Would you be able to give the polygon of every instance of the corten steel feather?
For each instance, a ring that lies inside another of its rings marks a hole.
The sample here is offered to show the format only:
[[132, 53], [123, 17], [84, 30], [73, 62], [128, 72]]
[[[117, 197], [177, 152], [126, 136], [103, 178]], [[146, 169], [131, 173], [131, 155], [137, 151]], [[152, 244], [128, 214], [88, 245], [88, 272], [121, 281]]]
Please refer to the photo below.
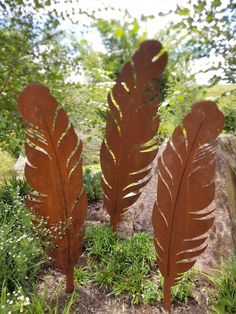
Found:
[[123, 216], [127, 210], [139, 197], [141, 193], [141, 189], [148, 183], [151, 178], [149, 174], [151, 169], [150, 165], [157, 153], [157, 149], [154, 145], [153, 140], [159, 126], [159, 119], [157, 115], [157, 111], [160, 100], [159, 96], [161, 77], [167, 62], [167, 54], [163, 52], [161, 44], [157, 41], [153, 40], [149, 40], [142, 43], [139, 50], [132, 56], [132, 61], [125, 64], [118, 79], [112, 90], [108, 95], [109, 111], [107, 117], [106, 133], [101, 148], [100, 158], [102, 171], [102, 182], [104, 205], [106, 209], [111, 217], [111, 224], [114, 231], [122, 220]]
[[222, 129], [224, 124], [224, 116], [218, 109], [214, 102], [207, 101], [203, 101], [193, 105], [191, 112], [183, 119], [183, 127], [178, 126], [175, 130], [170, 141], [167, 144], [166, 148], [158, 160], [158, 177], [157, 200], [154, 206], [152, 219], [154, 230], [155, 241], [154, 241], [157, 254], [157, 262], [164, 279], [164, 305], [165, 309], [170, 311], [171, 305], [171, 286], [175, 285], [180, 279], [183, 273], [190, 269], [196, 261], [197, 256], [201, 254], [207, 247], [206, 241], [207, 237], [206, 233], [212, 225], [214, 219], [213, 214], [214, 210], [205, 208], [213, 201], [215, 190], [214, 181], [215, 165], [216, 161], [215, 154], [217, 139], [219, 133]]
[[[84, 225], [87, 209], [87, 198], [83, 185], [82, 162], [81, 158], [82, 144], [78, 139], [73, 127], [69, 122], [66, 114], [63, 109], [59, 109], [56, 101], [50, 93], [49, 89], [40, 84], [30, 84], [21, 94], [18, 100], [18, 106], [23, 117], [28, 126], [26, 133], [26, 139], [25, 149], [28, 162], [25, 167], [25, 175], [28, 182], [34, 191], [25, 200], [28, 208], [37, 216], [44, 219], [48, 230], [53, 226], [59, 226], [53, 229], [53, 236], [57, 239], [55, 245], [49, 250], [48, 254], [54, 259], [56, 264], [66, 276], [67, 280], [67, 284], [66, 289], [68, 293], [72, 292], [74, 288], [73, 273], [73, 269], [81, 253], [82, 247], [82, 241], [84, 233]], [[61, 236], [59, 225], [64, 222], [69, 224], [64, 232]]]

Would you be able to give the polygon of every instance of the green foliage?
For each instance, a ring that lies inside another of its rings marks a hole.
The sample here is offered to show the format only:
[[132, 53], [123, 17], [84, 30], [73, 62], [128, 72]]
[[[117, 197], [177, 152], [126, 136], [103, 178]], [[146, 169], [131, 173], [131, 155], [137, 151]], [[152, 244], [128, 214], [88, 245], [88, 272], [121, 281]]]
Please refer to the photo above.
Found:
[[9, 205], [12, 205], [14, 201], [14, 198], [16, 194], [16, 192], [23, 201], [23, 197], [29, 192], [30, 192], [30, 188], [27, 182], [23, 179], [18, 179], [15, 174], [13, 176], [6, 180], [4, 180], [4, 185], [1, 187], [0, 192], [0, 200], [5, 203]]
[[[137, 233], [126, 239], [121, 238], [111, 230], [107, 225], [94, 227], [91, 226], [87, 228], [85, 239], [86, 249], [85, 254], [89, 259], [89, 264], [88, 269], [84, 275], [84, 269], [81, 275], [93, 280], [99, 285], [109, 289], [113, 295], [119, 295], [123, 293], [127, 294], [129, 299], [132, 303], [137, 304], [142, 302], [146, 304], [153, 304], [161, 300], [162, 296], [162, 288], [161, 284], [162, 278], [156, 267], [156, 255], [152, 241], [152, 237], [145, 233]], [[173, 288], [173, 295], [176, 300], [186, 300], [193, 290], [193, 284], [189, 281], [191, 276], [185, 275], [177, 287]], [[156, 274], [155, 279], [152, 278], [154, 273]], [[91, 273], [90, 277], [87, 272]]]
[[155, 282], [148, 280], [144, 283], [142, 295], [143, 303], [146, 304], [153, 305], [155, 304], [162, 299], [163, 295], [163, 291], [160, 288], [160, 284], [159, 282]]
[[4, 179], [11, 177], [13, 170], [12, 171], [15, 161], [15, 160], [8, 152], [3, 150], [0, 147], [0, 186], [4, 183]]
[[195, 77], [194, 75], [189, 75], [188, 80], [186, 80], [185, 71], [187, 72], [190, 71], [189, 64], [185, 64], [181, 68], [175, 68], [175, 75], [170, 77], [168, 83], [169, 86], [165, 100], [161, 105], [158, 112], [161, 122], [160, 128], [158, 132], [159, 142], [163, 139], [165, 135], [170, 136], [176, 126], [182, 124], [182, 121], [185, 115], [191, 110], [191, 106], [202, 98], [204, 92], [202, 87], [196, 84]]
[[3, 282], [0, 293], [1, 293], [0, 305], [1, 313], [1, 314], [16, 313], [26, 313], [26, 307], [30, 305], [30, 301], [29, 297], [25, 295], [22, 288], [18, 286], [16, 286], [14, 291], [12, 293], [8, 292], [7, 285], [6, 287], [5, 282]]
[[174, 130], [174, 125], [170, 123], [168, 123], [165, 119], [164, 121], [160, 121], [162, 122], [160, 123], [157, 135], [157, 139], [158, 145], [161, 145], [164, 141], [166, 139], [170, 138]]
[[94, 26], [97, 28], [101, 35], [105, 47], [107, 51], [103, 56], [103, 68], [109, 75], [112, 80], [115, 80], [118, 76], [120, 72], [121, 68], [131, 57], [134, 52], [139, 46], [141, 42], [147, 39], [147, 34], [144, 30], [141, 34], [140, 30], [141, 30], [138, 19], [134, 18], [126, 11], [122, 20], [123, 21], [113, 19], [109, 21], [103, 19], [99, 19], [94, 22]]
[[86, 285], [90, 282], [91, 278], [91, 273], [89, 272], [85, 269], [80, 267], [76, 267], [74, 270], [74, 272], [76, 283], [77, 284], [82, 286]]
[[[175, 13], [181, 17], [181, 19], [176, 19], [178, 22], [172, 24], [168, 30], [173, 36], [172, 46], [174, 47], [178, 46], [179, 52], [188, 51], [188, 55], [191, 60], [198, 59], [205, 57], [211, 57], [216, 56], [215, 60], [211, 60], [205, 64], [203, 71], [209, 72], [212, 82], [216, 83], [222, 79], [222, 70], [223, 72], [223, 79], [227, 81], [227, 83], [236, 83], [235, 68], [236, 61], [235, 54], [235, 44], [233, 40], [236, 29], [235, 6], [235, 0], [224, 1], [218, 0], [208, 0], [210, 1], [200, 0], [195, 1], [189, 0], [181, 5], [177, 5]], [[221, 71], [215, 72], [213, 71], [220, 69]]]
[[78, 296], [76, 292], [74, 292], [66, 299], [64, 304], [60, 307], [59, 301], [59, 297], [61, 290], [61, 286], [59, 285], [55, 288], [53, 294], [49, 296], [48, 293], [48, 288], [46, 285], [43, 291], [39, 294], [35, 285], [32, 292], [28, 292], [22, 289], [19, 285], [16, 289], [13, 293], [6, 292], [8, 291], [4, 283], [1, 290], [0, 310], [1, 314], [10, 314], [8, 313], [16, 314], [20, 313], [31, 314], [42, 314], [46, 313], [51, 314], [68, 314], [73, 313], [73, 307], [74, 303], [78, 300]]
[[18, 285], [26, 288], [31, 286], [42, 263], [45, 259], [42, 252], [40, 240], [32, 230], [33, 226], [31, 222], [31, 216], [23, 203], [23, 196], [27, 193], [29, 188], [25, 182], [15, 178], [13, 178], [0, 188], [0, 268], [0, 285], [3, 286], [3, 282], [9, 292], [13, 292]]
[[236, 257], [234, 257], [232, 261], [224, 261], [221, 271], [216, 271], [213, 275], [208, 277], [216, 290], [210, 294], [211, 300], [212, 302], [211, 309], [213, 313], [222, 314], [227, 313], [232, 314], [236, 312]]
[[24, 141], [24, 136], [23, 125], [22, 125], [18, 115], [16, 112], [5, 109], [1, 111], [0, 118], [0, 139], [1, 147], [5, 150], [9, 152], [15, 157], [17, 158], [22, 149]]
[[192, 280], [192, 279], [194, 275], [194, 271], [192, 270], [189, 271], [183, 274], [183, 276], [178, 284], [172, 288], [172, 296], [174, 300], [177, 300], [181, 302], [187, 303], [188, 299], [188, 297], [192, 295], [193, 291], [195, 286]]
[[87, 195], [89, 202], [92, 202], [97, 200], [101, 198], [102, 194], [101, 187], [101, 182], [100, 184], [101, 178], [101, 170], [93, 167], [86, 166], [84, 170], [84, 183], [87, 194]]
[[46, 313], [53, 314], [67, 314], [74, 313], [73, 308], [74, 303], [77, 301], [79, 297], [76, 291], [75, 291], [70, 295], [67, 297], [63, 306], [60, 306], [59, 301], [60, 294], [62, 290], [61, 286], [59, 284], [55, 289], [52, 295], [48, 296], [48, 289], [47, 285], [44, 289], [43, 293], [40, 295], [37, 290], [37, 287], [34, 288], [34, 293], [30, 295], [30, 303], [27, 307], [25, 311], [25, 313], [30, 314], [42, 314]]
[[224, 131], [231, 134], [236, 135], [236, 102], [233, 104], [229, 103], [231, 104], [226, 105], [221, 108], [223, 113], [224, 113], [225, 118]]
[[[126, 240], [121, 239], [107, 226], [89, 227], [85, 239], [86, 247], [88, 245], [87, 254], [94, 259], [94, 264], [91, 268], [94, 273], [94, 279], [100, 286], [110, 287], [113, 295], [119, 295], [124, 292], [128, 293], [132, 303], [140, 303], [143, 299], [144, 288], [149, 295], [150, 293], [150, 284], [147, 289], [146, 284], [148, 281], [148, 274], [155, 265], [155, 255], [150, 236], [144, 233], [138, 233]], [[147, 300], [152, 297], [146, 297], [145, 300]]]
[[236, 93], [235, 85], [222, 85], [218, 84], [207, 89], [206, 92], [206, 97], [215, 101], [216, 101], [220, 109], [223, 113], [225, 117], [224, 132], [227, 133], [235, 135], [236, 133]]
[[[59, 101], [64, 98], [60, 91], [61, 87], [65, 84], [66, 79], [76, 66], [74, 54], [64, 42], [65, 36], [59, 28], [58, 16], [55, 10], [47, 13], [48, 5], [48, 1], [44, 1], [43, 7], [36, 5], [33, 1], [23, 0], [21, 1], [5, 1], [4, 5], [0, 5], [0, 13], [1, 15], [0, 28], [0, 107], [1, 111], [0, 116], [0, 143], [1, 147], [7, 150], [17, 157], [21, 151], [24, 137], [23, 138], [22, 123], [16, 105], [16, 101], [20, 93], [27, 84], [33, 82], [40, 82], [46, 84], [52, 91]], [[67, 42], [70, 42], [68, 37]], [[45, 10], [40, 9], [45, 8]]]
[[101, 225], [103, 226], [92, 227], [94, 226], [88, 226], [86, 230], [86, 233], [84, 238], [84, 242], [86, 245], [86, 255], [90, 256], [97, 259], [101, 261], [102, 259], [110, 254], [113, 249], [113, 246], [117, 243], [118, 239], [117, 234], [113, 233], [110, 227], [106, 225]]

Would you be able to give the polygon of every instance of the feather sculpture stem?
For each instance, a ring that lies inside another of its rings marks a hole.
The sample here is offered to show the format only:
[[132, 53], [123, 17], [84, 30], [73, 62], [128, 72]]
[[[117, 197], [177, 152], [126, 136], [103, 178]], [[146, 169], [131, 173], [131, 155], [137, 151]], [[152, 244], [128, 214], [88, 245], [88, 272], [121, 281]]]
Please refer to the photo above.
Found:
[[168, 281], [169, 280], [165, 278], [164, 281], [164, 300], [165, 310], [169, 312], [170, 314], [171, 308], [171, 292], [170, 285]]
[[71, 269], [68, 269], [66, 276], [66, 293], [70, 294], [71, 293], [74, 291], [74, 268], [69, 268]]

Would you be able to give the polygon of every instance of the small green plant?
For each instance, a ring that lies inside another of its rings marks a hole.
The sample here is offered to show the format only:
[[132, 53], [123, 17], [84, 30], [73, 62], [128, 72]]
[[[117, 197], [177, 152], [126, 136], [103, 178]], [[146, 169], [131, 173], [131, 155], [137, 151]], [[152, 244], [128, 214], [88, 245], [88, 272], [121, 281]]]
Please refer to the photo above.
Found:
[[152, 305], [156, 303], [156, 302], [161, 300], [162, 298], [162, 291], [160, 285], [160, 283], [153, 282], [149, 280], [145, 283], [143, 290], [143, 302], [144, 304], [148, 304]]
[[[123, 239], [113, 232], [109, 226], [104, 225], [102, 226], [91, 226], [87, 228], [85, 239], [86, 248], [85, 255], [89, 260], [89, 265], [87, 269], [79, 269], [76, 276], [78, 281], [82, 279], [82, 281], [93, 280], [99, 285], [109, 290], [111, 294], [116, 295], [126, 294], [131, 302], [135, 304], [142, 302], [146, 304], [153, 304], [161, 300], [162, 296], [162, 278], [156, 266], [156, 255], [154, 250], [152, 237], [148, 234], [143, 232], [137, 233], [127, 239]], [[173, 290], [173, 297], [177, 300], [186, 301], [192, 291], [193, 285], [190, 281], [190, 275], [186, 274], [179, 284]]]
[[1, 314], [18, 313], [26, 313], [26, 307], [30, 305], [30, 301], [29, 297], [25, 295], [22, 288], [18, 286], [14, 287], [17, 289], [10, 293], [7, 289], [5, 282], [3, 282], [1, 289], [1, 293], [0, 312]]
[[93, 168], [93, 167], [86, 166], [84, 170], [84, 183], [88, 198], [89, 202], [92, 202], [97, 200], [101, 198], [102, 194], [101, 190], [101, 186], [100, 182], [101, 178], [101, 171]]
[[59, 303], [59, 299], [60, 291], [62, 290], [60, 285], [58, 285], [55, 289], [52, 295], [48, 296], [48, 289], [47, 285], [44, 289], [43, 293], [40, 295], [38, 292], [36, 287], [34, 287], [33, 295], [32, 293], [31, 296], [31, 301], [25, 313], [30, 314], [42, 314], [46, 313], [53, 314], [60, 314], [58, 313], [64, 314], [77, 313], [72, 309], [74, 304], [78, 299], [79, 297], [76, 291], [75, 291], [70, 295], [69, 296], [63, 305], [63, 307], [61, 307]]
[[113, 250], [113, 246], [117, 243], [118, 239], [117, 235], [113, 232], [112, 231], [110, 227], [106, 225], [102, 225], [100, 226], [88, 226], [84, 239], [84, 241], [86, 245], [86, 253], [87, 255], [99, 260], [100, 261], [102, 261], [102, 259], [107, 257]]
[[8, 179], [3, 181], [3, 186], [1, 186], [0, 191], [0, 200], [7, 204], [11, 205], [13, 200], [14, 200], [15, 195], [18, 194], [20, 198], [22, 198], [30, 192], [30, 187], [26, 181], [26, 180], [18, 178], [17, 177], [15, 174]]
[[11, 293], [7, 292], [7, 288], [4, 283], [1, 290], [0, 309], [0, 314], [16, 314], [20, 313], [31, 314], [42, 314], [46, 313], [51, 314], [66, 314], [75, 313], [73, 306], [78, 299], [78, 295], [75, 291], [70, 295], [62, 306], [60, 306], [59, 301], [59, 297], [61, 286], [59, 285], [56, 287], [52, 295], [48, 296], [48, 287], [46, 286], [40, 295], [35, 285], [33, 288], [33, 292], [27, 292], [18, 286], [16, 290]]
[[85, 269], [80, 267], [76, 267], [74, 270], [75, 277], [76, 279], [76, 283], [83, 286], [88, 284], [91, 279], [91, 273], [89, 272]]
[[211, 307], [212, 313], [223, 314], [225, 313], [232, 314], [236, 313], [236, 255], [232, 261], [224, 261], [222, 265], [222, 269], [219, 271], [215, 271], [214, 275], [208, 276], [208, 277], [215, 289], [215, 291], [210, 293], [210, 296], [212, 304]]
[[177, 300], [186, 304], [188, 300], [188, 297], [192, 295], [193, 291], [195, 286], [192, 280], [192, 279], [194, 275], [194, 270], [191, 270], [183, 274], [183, 276], [180, 281], [177, 285], [173, 287], [172, 292], [172, 296], [174, 300]]

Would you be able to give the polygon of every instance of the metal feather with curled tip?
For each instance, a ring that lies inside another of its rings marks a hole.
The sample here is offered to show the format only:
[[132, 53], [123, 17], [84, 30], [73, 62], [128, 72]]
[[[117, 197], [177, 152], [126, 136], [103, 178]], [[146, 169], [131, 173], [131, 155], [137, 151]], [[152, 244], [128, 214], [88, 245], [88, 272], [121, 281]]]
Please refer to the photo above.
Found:
[[108, 95], [109, 111], [107, 117], [106, 134], [103, 142], [101, 148], [100, 158], [102, 171], [102, 182], [104, 205], [106, 209], [111, 217], [111, 225], [115, 231], [123, 216], [128, 209], [139, 197], [142, 189], [150, 180], [150, 165], [157, 153], [157, 149], [154, 145], [153, 140], [159, 126], [159, 119], [157, 115], [158, 106], [160, 102], [159, 95], [161, 77], [167, 62], [167, 54], [162, 52], [162, 45], [157, 41], [153, 40], [149, 40], [142, 43], [140, 49], [132, 56], [132, 61], [125, 64], [117, 81], [112, 90]]
[[214, 102], [207, 101], [203, 101], [193, 105], [191, 112], [183, 119], [183, 127], [177, 127], [174, 132], [171, 139], [167, 144], [166, 148], [158, 160], [158, 177], [157, 200], [154, 206], [152, 219], [154, 231], [155, 241], [154, 241], [157, 254], [157, 262], [160, 270], [164, 278], [164, 305], [165, 309], [170, 311], [171, 305], [171, 286], [175, 285], [180, 279], [183, 273], [190, 269], [194, 264], [198, 255], [200, 255], [207, 247], [206, 241], [207, 237], [206, 233], [212, 225], [214, 219], [213, 214], [214, 210], [205, 208], [213, 201], [215, 190], [214, 182], [215, 166], [215, 154], [217, 138], [224, 125], [224, 116], [218, 109]]
[[52, 226], [58, 226], [62, 223], [69, 223], [64, 235], [61, 235], [59, 230], [53, 229], [53, 236], [56, 237], [56, 244], [48, 253], [55, 261], [57, 265], [67, 277], [67, 285], [66, 289], [69, 294], [74, 289], [73, 270], [81, 253], [87, 207], [87, 198], [83, 186], [82, 162], [81, 158], [82, 146], [81, 140], [78, 144], [78, 139], [73, 127], [69, 122], [66, 114], [63, 109], [59, 109], [56, 101], [51, 95], [49, 89], [40, 84], [31, 84], [19, 95], [18, 104], [21, 114], [28, 126], [26, 133], [26, 139], [25, 149], [28, 162], [25, 167], [25, 175], [28, 182], [34, 191], [26, 199], [26, 205], [34, 214], [45, 220], [46, 228], [50, 231]]

